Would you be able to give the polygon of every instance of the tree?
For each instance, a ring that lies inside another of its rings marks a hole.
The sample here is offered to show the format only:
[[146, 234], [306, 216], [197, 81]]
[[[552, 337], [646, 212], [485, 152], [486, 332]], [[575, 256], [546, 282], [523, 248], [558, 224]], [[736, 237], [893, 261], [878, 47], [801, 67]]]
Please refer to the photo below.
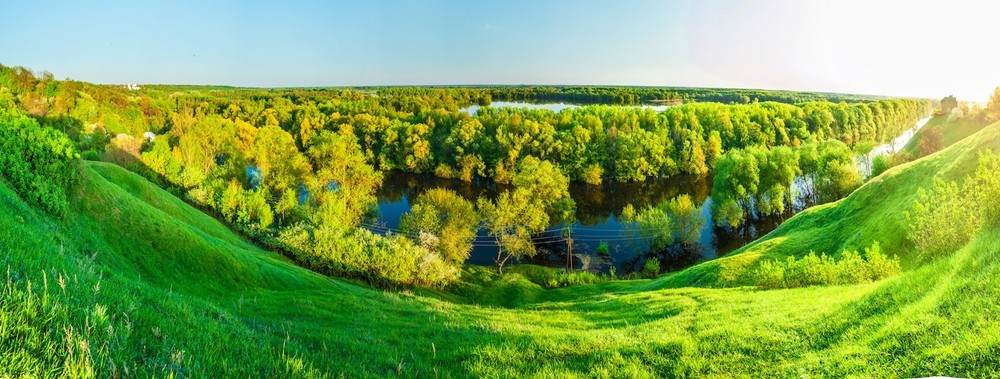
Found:
[[553, 204], [569, 196], [568, 188], [569, 180], [557, 167], [547, 160], [542, 160], [529, 156], [524, 159], [519, 166], [513, 182], [515, 187], [527, 190], [531, 196], [531, 200], [541, 206], [546, 210], [553, 210]]
[[942, 113], [947, 114], [951, 113], [954, 109], [958, 107], [958, 102], [955, 96], [951, 95], [944, 98], [940, 101], [940, 106]]
[[820, 199], [830, 201], [844, 197], [860, 185], [860, 176], [854, 165], [854, 158], [853, 153], [847, 145], [837, 140], [830, 140], [820, 144], [816, 189]]
[[[486, 228], [495, 239], [499, 248], [496, 261], [498, 273], [502, 274], [502, 267], [512, 258], [532, 257], [537, 253], [532, 240], [533, 235], [543, 231], [550, 223], [549, 213], [557, 213], [556, 204], [567, 204], [560, 201], [569, 198], [568, 187], [568, 178], [556, 167], [549, 162], [527, 157], [519, 167], [513, 179], [516, 188], [512, 191], [505, 191], [494, 201], [481, 198], [476, 202], [484, 220]], [[566, 213], [568, 205], [562, 205], [561, 213]]]
[[338, 201], [344, 208], [342, 212], [346, 226], [359, 223], [363, 215], [375, 201], [374, 192], [382, 184], [383, 174], [367, 164], [360, 147], [352, 136], [346, 136], [330, 131], [323, 131], [314, 137], [307, 153], [316, 170], [312, 177], [311, 192], [319, 201]]
[[881, 174], [887, 170], [892, 167], [892, 160], [888, 155], [884, 154], [880, 154], [873, 157], [872, 160], [870, 178], [873, 178]]
[[751, 215], [753, 208], [752, 197], [757, 193], [760, 182], [760, 169], [755, 156], [742, 150], [737, 149], [728, 151], [716, 161], [716, 174], [712, 188], [713, 210], [717, 224], [722, 225], [728, 225], [735, 228], [743, 224]]
[[944, 148], [943, 138], [943, 134], [940, 128], [935, 127], [924, 128], [917, 146], [918, 154], [924, 156], [932, 154]]
[[666, 208], [667, 213], [672, 221], [672, 230], [678, 241], [689, 248], [700, 243], [701, 230], [704, 225], [705, 220], [701, 213], [701, 207], [696, 206], [689, 195], [684, 194], [674, 198], [667, 203]]
[[715, 161], [722, 153], [722, 144], [720, 132], [717, 130], [712, 130], [709, 134], [706, 144], [705, 151], [705, 161], [709, 168], [714, 167]]
[[528, 190], [521, 188], [512, 191], [503, 192], [494, 202], [481, 197], [476, 203], [484, 219], [485, 227], [495, 239], [498, 246], [496, 262], [498, 274], [503, 274], [503, 267], [511, 257], [518, 259], [533, 256], [537, 253], [532, 241], [533, 234], [542, 231], [548, 224], [548, 216], [544, 210], [532, 201], [532, 196]]
[[412, 238], [418, 239], [422, 233], [433, 235], [437, 241], [436, 246], [431, 246], [430, 250], [437, 251], [448, 261], [460, 264], [467, 259], [472, 249], [480, 220], [479, 214], [475, 210], [472, 204], [451, 190], [436, 188], [419, 195], [416, 199], [410, 213], [404, 214], [401, 220], [401, 229]]
[[260, 129], [257, 133], [253, 149], [251, 153], [252, 161], [263, 174], [264, 183], [279, 194], [289, 188], [295, 188], [305, 178], [306, 174], [312, 172], [312, 168], [307, 159], [299, 152], [292, 135], [277, 126], [271, 125]]
[[987, 122], [992, 122], [1000, 120], [1000, 87], [996, 87], [988, 102], [986, 107], [984, 111], [985, 118]]

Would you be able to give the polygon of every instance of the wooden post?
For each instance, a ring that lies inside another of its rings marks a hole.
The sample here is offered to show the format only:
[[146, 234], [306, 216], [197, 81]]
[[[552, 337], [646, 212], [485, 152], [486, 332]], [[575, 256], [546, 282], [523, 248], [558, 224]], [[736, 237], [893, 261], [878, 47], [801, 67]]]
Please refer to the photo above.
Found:
[[572, 236], [572, 229], [568, 229], [567, 246], [567, 272], [572, 272], [572, 245], [573, 241]]

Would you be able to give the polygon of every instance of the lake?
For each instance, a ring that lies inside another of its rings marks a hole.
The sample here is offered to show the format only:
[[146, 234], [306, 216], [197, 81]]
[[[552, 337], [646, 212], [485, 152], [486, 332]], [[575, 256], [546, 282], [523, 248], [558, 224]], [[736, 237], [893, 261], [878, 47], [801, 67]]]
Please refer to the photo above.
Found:
[[[811, 205], [799, 198], [786, 214], [756, 220], [736, 230], [714, 226], [710, 212], [712, 176], [697, 177], [680, 175], [669, 178], [634, 182], [607, 182], [598, 186], [571, 182], [569, 190], [571, 197], [576, 201], [578, 221], [573, 225], [573, 268], [605, 273], [612, 265], [619, 274], [639, 270], [647, 257], [656, 256], [665, 270], [676, 270], [735, 251], [778, 227], [783, 221]], [[677, 247], [654, 254], [648, 252], [648, 243], [637, 235], [633, 226], [619, 221], [623, 209], [630, 203], [638, 210], [684, 194], [689, 195], [696, 204], [701, 204], [701, 213], [706, 222], [702, 225], [699, 245], [688, 248]], [[378, 202], [378, 216], [363, 223], [365, 227], [380, 234], [398, 233], [401, 216], [410, 210], [413, 200], [422, 193], [432, 188], [448, 188], [474, 203], [476, 198], [483, 196], [494, 198], [507, 187], [485, 179], [470, 182], [392, 171], [386, 172], [383, 184], [377, 192]], [[561, 225], [552, 225], [548, 231], [538, 236], [539, 255], [529, 262], [556, 267], [565, 267], [567, 243], [561, 234]], [[480, 231], [468, 262], [483, 265], [494, 265], [498, 247], [485, 231]], [[863, 160], [878, 154], [893, 152], [904, 146], [929, 119], [921, 119], [916, 125], [889, 143], [875, 147], [870, 153], [858, 157], [859, 170], [864, 171]], [[601, 242], [607, 243], [609, 255], [605, 256], [596, 253]], [[568, 104], [546, 104], [554, 111], [556, 106], [574, 107]], [[801, 188], [803, 178], [798, 178], [794, 187]], [[499, 106], [516, 103], [494, 102]]]

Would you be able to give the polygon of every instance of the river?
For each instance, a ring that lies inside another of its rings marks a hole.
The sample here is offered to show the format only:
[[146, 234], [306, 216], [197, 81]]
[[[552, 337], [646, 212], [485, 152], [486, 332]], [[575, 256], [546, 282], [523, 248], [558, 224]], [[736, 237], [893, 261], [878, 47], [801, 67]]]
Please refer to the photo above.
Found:
[[[712, 176], [697, 177], [681, 175], [669, 178], [626, 183], [610, 182], [595, 186], [582, 183], [571, 183], [569, 190], [577, 205], [577, 221], [573, 226], [573, 238], [574, 268], [604, 273], [613, 265], [620, 274], [640, 269], [646, 257], [657, 256], [665, 270], [683, 269], [702, 260], [715, 258], [731, 252], [775, 229], [783, 221], [811, 205], [799, 199], [787, 214], [756, 220], [737, 230], [714, 226], [710, 210]], [[701, 213], [706, 222], [701, 227], [699, 246], [674, 249], [653, 254], [648, 252], [648, 243], [637, 235], [633, 226], [619, 221], [624, 207], [630, 203], [638, 210], [650, 205], [657, 204], [683, 194], [689, 195], [695, 203], [701, 205]], [[488, 180], [470, 182], [393, 171], [386, 173], [383, 184], [378, 191], [378, 215], [364, 223], [366, 227], [377, 233], [397, 233], [401, 216], [411, 208], [413, 200], [422, 193], [432, 188], [448, 188], [474, 203], [476, 198], [484, 196], [494, 198], [507, 187]], [[561, 267], [565, 267], [567, 243], [560, 233], [561, 225], [552, 225], [548, 231], [538, 236], [539, 255], [531, 263]], [[493, 265], [498, 248], [485, 231], [480, 231], [468, 262], [483, 265]], [[858, 155], [859, 169], [864, 172], [863, 159], [895, 151], [904, 146], [929, 119], [923, 119], [891, 142], [876, 147], [866, 155]], [[598, 247], [603, 243], [607, 244], [608, 255], [598, 254]]]
[[[546, 109], [557, 113], [564, 109], [572, 109], [587, 105], [574, 104], [562, 102], [548, 103], [509, 102], [507, 101], [493, 101], [488, 107], [498, 108], [505, 107], [535, 109]], [[667, 109], [671, 105], [644, 104], [628, 105], [611, 105], [616, 106], [639, 108], [644, 108], [653, 110], [659, 112]], [[472, 105], [459, 110], [474, 116], [482, 106], [478, 105]]]

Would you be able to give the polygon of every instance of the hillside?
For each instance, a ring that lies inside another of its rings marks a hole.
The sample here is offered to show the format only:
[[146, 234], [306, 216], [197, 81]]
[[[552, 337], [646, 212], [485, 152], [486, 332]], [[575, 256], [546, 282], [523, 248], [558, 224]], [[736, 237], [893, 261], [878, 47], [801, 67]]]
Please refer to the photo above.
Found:
[[950, 181], [960, 181], [977, 169], [979, 152], [987, 149], [994, 151], [1000, 149], [1000, 124], [993, 124], [971, 137], [956, 143], [951, 147], [925, 158], [898, 166], [869, 181], [847, 198], [811, 208], [789, 219], [771, 233], [722, 258], [706, 262], [679, 273], [661, 278], [652, 287], [672, 287], [693, 285], [714, 286], [725, 284], [725, 278], [735, 276], [751, 267], [762, 258], [802, 257], [811, 251], [837, 255], [845, 249], [859, 250], [877, 240], [888, 254], [900, 257], [904, 269], [914, 269], [925, 263], [917, 255], [911, 242], [906, 239], [907, 231], [903, 213], [911, 209], [919, 188], [929, 188], [935, 176]]
[[915, 156], [919, 156], [918, 144], [924, 136], [933, 130], [939, 130], [941, 133], [941, 142], [943, 147], [948, 147], [983, 129], [986, 125], [981, 121], [974, 119], [970, 119], [962, 118], [950, 121], [949, 116], [940, 115], [934, 117], [909, 140], [902, 150]]
[[[87, 163], [84, 182], [62, 222], [26, 204], [5, 184], [0, 184], [0, 263], [7, 272], [0, 303], [0, 376], [146, 376], [245, 377], [404, 376], [408, 377], [521, 376], [555, 377], [760, 376], [930, 376], [988, 376], [1000, 362], [1000, 325], [987, 316], [998, 311], [1000, 230], [984, 230], [967, 247], [934, 262], [918, 259], [905, 239], [901, 212], [912, 204], [915, 191], [936, 176], [958, 180], [973, 170], [980, 149], [1000, 149], [1000, 124], [996, 124], [934, 155], [892, 169], [843, 200], [803, 212], [757, 242], [733, 254], [654, 281], [621, 282], [534, 292], [537, 297], [516, 308], [497, 308], [440, 300], [452, 296], [380, 291], [316, 274], [245, 241], [221, 224], [136, 175], [106, 163]], [[903, 260], [905, 273], [876, 283], [763, 291], [752, 288], [696, 288], [719, 286], [719, 272], [744, 270], [761, 257], [799, 256], [811, 250], [836, 253], [846, 247], [865, 247], [874, 239]]]

